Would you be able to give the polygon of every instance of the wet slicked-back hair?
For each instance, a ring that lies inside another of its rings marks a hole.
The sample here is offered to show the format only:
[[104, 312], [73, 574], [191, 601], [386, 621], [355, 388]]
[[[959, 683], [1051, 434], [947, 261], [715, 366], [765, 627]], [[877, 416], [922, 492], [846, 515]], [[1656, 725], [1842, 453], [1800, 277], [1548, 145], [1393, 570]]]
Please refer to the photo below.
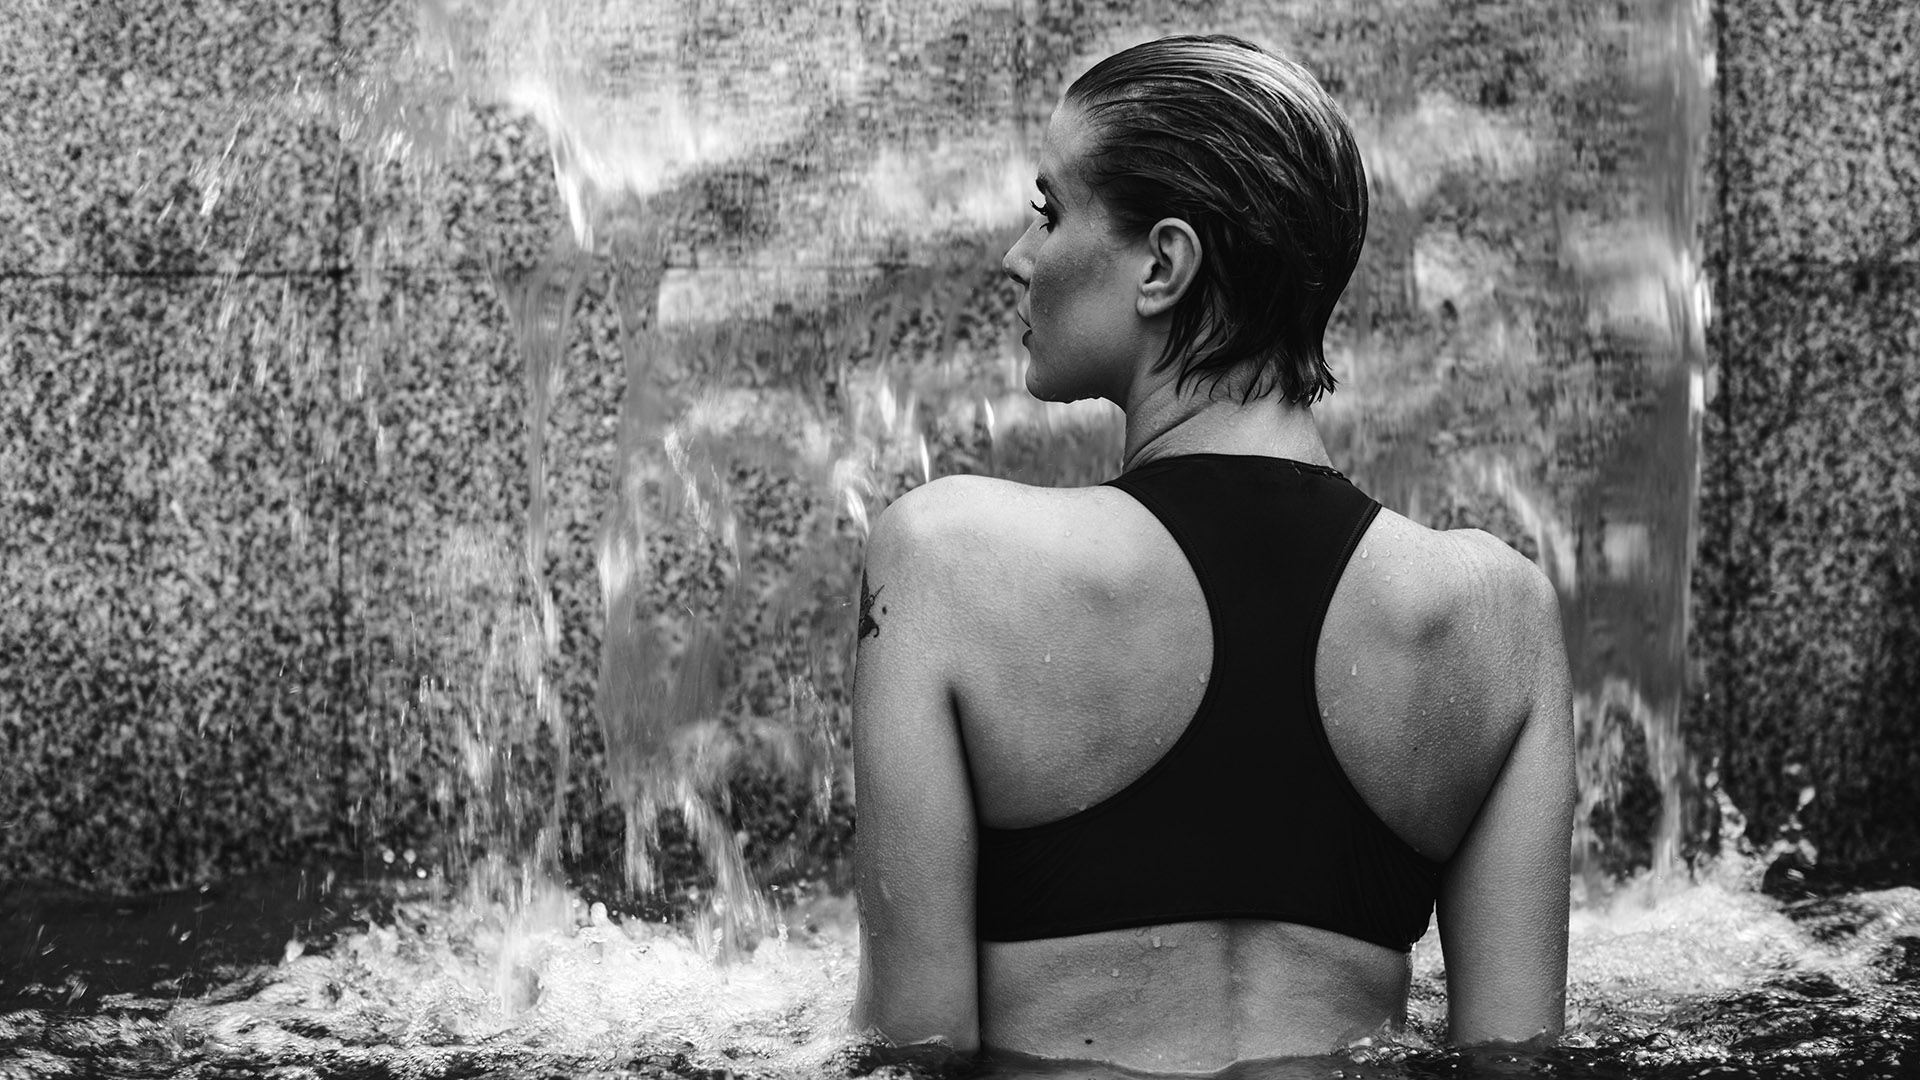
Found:
[[1167, 347], [1154, 370], [1182, 362], [1175, 388], [1183, 392], [1190, 378], [1218, 383], [1245, 364], [1254, 369], [1242, 392], [1243, 402], [1278, 390], [1291, 403], [1309, 404], [1336, 387], [1322, 348], [1326, 325], [1358, 261], [1367, 226], [1367, 181], [1349, 121], [1336, 102], [1304, 67], [1236, 36], [1172, 36], [1131, 48], [1104, 59], [1072, 84], [1063, 99], [1089, 121], [1092, 140], [1081, 174], [1121, 229], [1140, 236], [1165, 217], [1183, 218], [1198, 234], [1203, 255], [1198, 280], [1175, 308]]

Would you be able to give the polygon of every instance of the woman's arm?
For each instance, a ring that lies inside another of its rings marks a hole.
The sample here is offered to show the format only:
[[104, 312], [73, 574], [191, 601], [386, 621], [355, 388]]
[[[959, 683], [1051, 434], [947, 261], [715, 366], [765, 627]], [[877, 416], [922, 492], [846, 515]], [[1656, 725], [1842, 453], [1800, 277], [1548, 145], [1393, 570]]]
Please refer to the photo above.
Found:
[[1456, 1043], [1513, 1042], [1558, 1038], [1564, 1025], [1571, 822], [1576, 794], [1568, 666], [1561, 633], [1557, 597], [1544, 576], [1527, 566], [1523, 626], [1514, 629], [1538, 645], [1531, 707], [1487, 798], [1443, 874], [1437, 911], [1448, 985], [1450, 1039]]
[[947, 666], [956, 654], [958, 561], [944, 557], [937, 496], [923, 488], [889, 507], [872, 531], [863, 575], [853, 718], [856, 800], [856, 866], [862, 937], [860, 981], [852, 1020], [857, 1030], [877, 1032], [898, 1045], [939, 1038], [964, 1053], [978, 1046], [977, 954], [974, 907], [976, 828], [968, 773]]

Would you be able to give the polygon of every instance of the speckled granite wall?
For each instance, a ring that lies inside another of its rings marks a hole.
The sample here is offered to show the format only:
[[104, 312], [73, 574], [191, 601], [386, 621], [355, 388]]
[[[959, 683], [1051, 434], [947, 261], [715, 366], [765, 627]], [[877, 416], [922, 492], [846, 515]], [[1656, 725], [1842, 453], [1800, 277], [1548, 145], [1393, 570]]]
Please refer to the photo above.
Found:
[[[525, 844], [524, 819], [540, 818], [565, 746], [570, 849], [617, 864], [622, 840], [594, 710], [602, 603], [593, 543], [613, 482], [613, 429], [624, 385], [623, 338], [653, 316], [619, 308], [604, 261], [579, 278], [547, 440], [551, 541], [545, 554], [565, 663], [548, 662], [552, 711], [538, 707], [516, 650], [537, 633], [521, 564], [528, 504], [526, 378], [511, 307], [520, 285], [548, 269], [567, 225], [545, 136], [532, 119], [445, 90], [452, 151], [432, 165], [383, 153], [383, 84], [412, 76], [420, 6], [412, 0], [235, 3], [176, 10], [124, 3], [28, 5], [0, 37], [0, 224], [10, 241], [0, 249], [0, 583], [0, 881], [45, 878], [122, 890], [185, 884], [295, 858], [479, 839]], [[835, 698], [842, 657], [806, 656], [853, 594], [859, 540], [840, 505], [771, 478], [737, 475], [748, 543], [743, 574], [760, 575], [799, 537], [839, 579], [768, 609], [769, 581], [731, 621], [728, 713], [792, 717], [787, 676], [812, 669]], [[777, 312], [689, 338], [676, 376], [749, 387], [763, 361], [804, 367], [823, 361], [823, 328]], [[658, 202], [679, 264], [765, 223], [752, 175], [703, 175]], [[655, 531], [648, 613], [710, 611], [724, 559], [676, 538], [670, 522]], [[856, 361], [913, 339], [914, 305], [890, 303], [877, 321], [830, 335], [838, 356]], [[802, 169], [832, 148], [800, 146], [757, 168]], [[480, 757], [516, 760], [513, 780], [481, 776]], [[903, 96], [880, 124], [927, 109]], [[754, 842], [795, 838], [790, 824], [755, 832]], [[432, 72], [410, 88], [435, 105]]]
[[1715, 119], [1719, 210], [1711, 240], [1718, 313], [1710, 340], [1717, 385], [1708, 407], [1695, 603], [1696, 713], [1701, 749], [1717, 756], [1724, 785], [1751, 818], [1749, 835], [1764, 849], [1779, 834], [1806, 789], [1812, 798], [1799, 817], [1826, 862], [1920, 857], [1920, 81], [1920, 7], [1890, 0], [1723, 1], [1719, 6], [1719, 96]]
[[[329, 80], [342, 56], [333, 4], [200, 4], [188, 12], [125, 3], [75, 4], [10, 5], [0, 50], [0, 352], [0, 522], [0, 737], [0, 875], [121, 884], [171, 882], [284, 856], [331, 830], [338, 798], [338, 732], [324, 699], [326, 643], [338, 639], [337, 501], [318, 460], [333, 396], [324, 377], [339, 334], [342, 155], [335, 127], [321, 121], [257, 124], [257, 102]], [[239, 175], [268, 177], [267, 183], [231, 188]]]
[[[452, 110], [458, 149], [428, 175], [377, 145], [379, 76], [415, 62], [413, 0], [198, 4], [188, 13], [116, 1], [19, 6], [0, 50], [0, 456], [0, 878], [47, 877], [125, 889], [202, 880], [292, 857], [458, 834], [478, 787], [459, 732], [520, 745], [535, 803], [555, 762], [524, 681], [482, 662], [511, 645], [529, 601], [515, 572], [528, 505], [525, 377], [506, 296], [548, 257], [565, 220], [539, 126], [488, 105]], [[1913, 13], [1864, 3], [1722, 10], [1717, 356], [1696, 598], [1696, 736], [1764, 841], [1809, 779], [1818, 795], [1803, 816], [1833, 853], [1872, 855], [1912, 835], [1916, 632], [1913, 536], [1915, 232], [1913, 89], [1895, 52], [1916, 37]], [[1259, 0], [1215, 19], [1291, 45], [1371, 123], [1385, 185], [1359, 313], [1342, 306], [1345, 396], [1325, 413], [1335, 452], [1384, 499], [1435, 525], [1482, 525], [1549, 561], [1528, 514], [1569, 516], [1657, 396], [1636, 310], [1592, 311], [1556, 292], [1570, 275], [1600, 277], [1632, 237], [1623, 184], [1636, 165], [1621, 28], [1587, 4], [1481, 3], [1467, 19], [1438, 4], [1276, 5]], [[1008, 43], [1008, 5], [916, 6], [911, 48], [864, 40], [869, 65], [920, 71], [817, 140], [791, 139], [747, 168], [707, 172], [666, 197], [678, 268], [796, 212], [784, 183], [892, 139], [918, 154], [938, 141], [956, 103], [1010, 81], [1037, 118], [1063, 70], [1126, 20], [1192, 18], [1179, 4], [1016, 4], [1030, 22]], [[565, 660], [549, 670], [572, 759], [569, 818], [586, 853], [620, 847], [594, 699], [601, 601], [591, 542], [609, 496], [625, 342], [634, 325], [599, 272], [581, 280], [548, 443], [553, 535], [547, 558]], [[751, 388], [762, 369], [995, 351], [1010, 318], [986, 250], [959, 250], [944, 269], [895, 265], [880, 301], [732, 320], [676, 357], [690, 375]], [[796, 545], [823, 567], [801, 603], [758, 578], [750, 617], [730, 616], [729, 716], [789, 720], [788, 676], [822, 672], [823, 709], [838, 709], [832, 623], [851, 589], [857, 537], [835, 503], [773, 474], [729, 476], [757, 538], [747, 572], [791, 579]], [[652, 610], [711, 607], [725, 562], [691, 543], [657, 547]], [[981, 436], [971, 412], [927, 421], [935, 470], [977, 467]], [[999, 468], [1023, 478], [1013, 424], [1003, 415]], [[1066, 456], [1096, 474], [1106, 451], [1093, 435]]]

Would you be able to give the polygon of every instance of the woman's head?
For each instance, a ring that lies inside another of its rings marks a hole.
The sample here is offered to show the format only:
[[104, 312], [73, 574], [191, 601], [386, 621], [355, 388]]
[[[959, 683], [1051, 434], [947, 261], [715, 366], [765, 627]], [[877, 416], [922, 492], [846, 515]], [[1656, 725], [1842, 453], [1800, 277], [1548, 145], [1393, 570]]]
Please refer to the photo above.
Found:
[[1239, 38], [1182, 36], [1142, 44], [1101, 61], [1069, 87], [1054, 125], [1071, 124], [1071, 179], [1097, 202], [1103, 227], [1116, 243], [1160, 238], [1168, 218], [1185, 223], [1198, 263], [1166, 312], [1166, 341], [1153, 370], [1179, 363], [1178, 388], [1192, 378], [1215, 384], [1232, 373], [1246, 398], [1278, 391], [1286, 401], [1307, 405], [1335, 386], [1321, 344], [1331, 313], [1357, 262], [1367, 226], [1367, 185], [1357, 146], [1344, 113], [1306, 69]]

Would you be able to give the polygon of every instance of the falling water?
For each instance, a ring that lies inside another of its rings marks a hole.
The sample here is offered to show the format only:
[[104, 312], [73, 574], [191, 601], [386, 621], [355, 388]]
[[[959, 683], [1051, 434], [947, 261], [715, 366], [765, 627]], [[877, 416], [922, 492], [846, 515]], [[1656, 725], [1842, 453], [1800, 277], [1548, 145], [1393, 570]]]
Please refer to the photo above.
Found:
[[[1575, 839], [1583, 857], [1597, 852], [1596, 813], [1617, 807], [1631, 765], [1622, 728], [1637, 729], [1645, 771], [1659, 794], [1649, 858], [1656, 878], [1680, 873], [1691, 818], [1701, 818], [1701, 778], [1685, 747], [1683, 724], [1700, 453], [1707, 367], [1705, 335], [1711, 307], [1702, 259], [1703, 169], [1713, 68], [1710, 14], [1706, 0], [1661, 0], [1631, 41], [1635, 97], [1645, 111], [1646, 205], [1637, 233], [1627, 245], [1587, 253], [1591, 302], [1609, 319], [1636, 325], [1655, 390], [1650, 404], [1585, 501], [1594, 542], [1586, 558], [1593, 572], [1583, 602], [1569, 607], [1574, 622], [1568, 643], [1575, 656], [1599, 660], [1575, 702], [1581, 743], [1581, 804]], [[1571, 595], [1577, 583], [1564, 579], [1563, 589]]]
[[[754, 583], [772, 574], [784, 596], [844, 587], [856, 540], [885, 499], [943, 467], [1041, 483], [1097, 483], [1117, 467], [1119, 418], [1107, 405], [1050, 406], [1025, 396], [1017, 348], [989, 337], [958, 363], [953, 323], [936, 328], [934, 364], [888, 355], [917, 312], [963, 308], [947, 247], [1017, 223], [1030, 166], [1036, 98], [1055, 92], [1018, 69], [986, 82], [938, 69], [904, 85], [894, 68], [962, 20], [962, 6], [906, 10], [820, 2], [776, 18], [738, 5], [473, 3], [422, 5], [420, 54], [438, 59], [465, 93], [518, 110], [541, 126], [566, 227], [536, 267], [494, 274], [526, 366], [529, 507], [523, 549], [534, 644], [530, 697], [559, 757], [551, 809], [530, 853], [550, 872], [564, 815], [568, 730], [546, 672], [563, 658], [549, 582], [546, 423], [563, 380], [570, 313], [590, 280], [615, 306], [624, 387], [615, 434], [615, 475], [595, 542], [603, 612], [596, 710], [606, 742], [609, 794], [624, 808], [628, 886], [643, 893], [661, 884], [655, 836], [668, 809], [695, 838], [716, 888], [706, 904], [730, 942], [765, 930], [767, 910], [729, 825], [728, 778], [748, 759], [807, 777], [814, 792], [830, 791], [838, 772], [820, 668], [785, 675], [789, 713], [749, 730], [719, 717], [736, 656], [729, 633], [767, 600]], [[1445, 354], [1432, 376], [1407, 378], [1407, 365], [1432, 365], [1432, 339], [1397, 342], [1372, 331], [1381, 317], [1456, 320], [1500, 380], [1574, 402], [1584, 390], [1542, 366], [1543, 329], [1488, 288], [1514, 276], [1554, 271], [1511, 263], [1465, 234], [1404, 232], [1459, 174], [1520, 183], [1553, 165], [1539, 131], [1436, 92], [1387, 92], [1350, 102], [1383, 201], [1373, 261], [1355, 279], [1358, 334], [1336, 328], [1331, 347], [1349, 387], [1321, 409], [1331, 444], [1365, 488], [1430, 525], [1485, 524], [1536, 558], [1561, 591], [1576, 668], [1583, 790], [1575, 853], [1593, 874], [1619, 865], [1618, 840], [1642, 774], [1659, 801], [1647, 860], [1663, 875], [1677, 869], [1698, 780], [1680, 733], [1706, 304], [1698, 251], [1699, 168], [1711, 63], [1704, 4], [1663, 0], [1632, 34], [1624, 97], [1663, 122], [1645, 124], [1648, 187], [1629, 221], [1563, 224], [1554, 238], [1588, 322], [1622, 343], [1657, 388], [1588, 479], [1558, 480], [1528, 426], [1584, 423], [1577, 414], [1512, 414], [1507, 437], [1456, 449]], [[726, 368], [693, 374], [710, 350], [741, 346], [705, 329], [772, 310], [817, 312], [823, 357], [846, 353], [865, 332], [874, 356], [858, 370], [842, 360], [728, 389]], [[773, 568], [742, 516], [741, 467], [789, 474], [842, 512], [804, 522], [812, 562]], [[699, 247], [684, 240], [697, 176], [765, 175], [777, 214], [744, 205]], [[968, 33], [999, 32], [1019, 59], [1048, 12], [993, 4], [971, 16]], [[662, 620], [656, 564], [667, 556], [704, 567], [695, 603]], [[917, 97], [948, 84], [971, 95], [937, 134], [915, 129]], [[891, 65], [868, 65], [876, 40], [890, 44]]]
[[[625, 377], [615, 437], [615, 479], [601, 518], [596, 552], [604, 617], [596, 708], [605, 738], [608, 793], [625, 809], [627, 886], [643, 894], [661, 886], [656, 845], [662, 812], [671, 810], [699, 847], [715, 889], [698, 909], [730, 953], [769, 931], [769, 909], [728, 822], [731, 777], [747, 762], [808, 779], [816, 816], [825, 815], [845, 767], [823, 693], [847, 658], [818, 655], [844, 636], [821, 624], [777, 629], [812, 637], [813, 670], [784, 674], [787, 708], [769, 722], [722, 721], [723, 684], [742, 663], [729, 635], [766, 608], [777, 626], [821, 594], [847, 592], [860, 538], [897, 467], [924, 483], [933, 476], [926, 412], [1000, 408], [1002, 431], [1038, 426], [1049, 444], [1055, 420], [1087, 411], [1038, 409], [1007, 388], [976, 385], [951, 361], [930, 375], [884, 355], [914, 312], [898, 292], [901, 259], [923, 263], [955, 235], [1019, 221], [1028, 166], [1010, 131], [1012, 83], [935, 137], [934, 154], [917, 157], [912, 103], [873, 118], [895, 75], [859, 62], [879, 41], [907, 47], [966, 8], [906, 11], [817, 3], [774, 17], [750, 5], [422, 4], [419, 55], [437, 58], [458, 88], [528, 115], [543, 129], [567, 228], [536, 267], [493, 274], [526, 365], [529, 506], [524, 547], [537, 654], [529, 696], [558, 750], [551, 812], [535, 834], [532, 864], [551, 874], [564, 810], [568, 730], [546, 673], [561, 647], [547, 571], [549, 536], [547, 423], [563, 381], [570, 316], [586, 283], [605, 291], [618, 315], [618, 347]], [[865, 370], [815, 368], [729, 390], [723, 370], [696, 381], [687, 368], [720, 341], [704, 327], [798, 303], [824, 310], [822, 356], [869, 333], [880, 362]], [[684, 248], [687, 178], [745, 163], [785, 180], [778, 219], [727, 221], [706, 249]], [[742, 522], [741, 468], [790, 475], [836, 510], [801, 522], [799, 565], [776, 565]], [[660, 560], [695, 565], [700, 583], [679, 612], [658, 614]], [[855, 149], [854, 168], [823, 173], [791, 162]], [[1110, 470], [1114, 453], [1076, 454], [1088, 482]], [[921, 270], [925, 302], [951, 282]], [[864, 131], [892, 128], [901, 142], [863, 143]], [[741, 49], [757, 32], [779, 42], [777, 50]], [[811, 127], [825, 146], [794, 141]], [[868, 292], [888, 280], [896, 294]]]
[[550, 501], [546, 463], [546, 436], [552, 400], [561, 390], [564, 372], [562, 361], [571, 316], [585, 271], [581, 261], [563, 250], [535, 272], [520, 279], [496, 270], [495, 285], [510, 315], [526, 371], [527, 400], [526, 417], [529, 500], [523, 550], [525, 573], [532, 601], [536, 637], [528, 645], [536, 654], [531, 664], [532, 712], [548, 731], [556, 756], [551, 808], [529, 854], [543, 873], [558, 871], [558, 834], [564, 819], [570, 748], [566, 720], [547, 669], [559, 658], [560, 640], [558, 613], [547, 579]]

